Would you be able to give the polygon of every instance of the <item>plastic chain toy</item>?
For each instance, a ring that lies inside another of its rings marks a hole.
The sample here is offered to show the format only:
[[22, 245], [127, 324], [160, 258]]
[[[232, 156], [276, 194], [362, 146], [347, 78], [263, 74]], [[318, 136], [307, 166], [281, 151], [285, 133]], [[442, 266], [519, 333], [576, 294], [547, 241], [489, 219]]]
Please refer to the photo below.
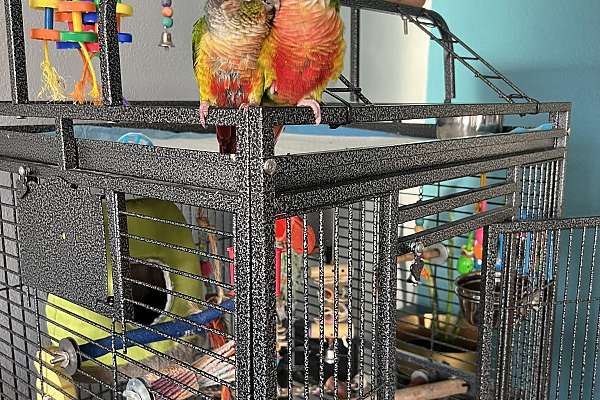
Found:
[[[67, 99], [64, 81], [50, 62], [48, 46], [49, 41], [56, 42], [57, 49], [77, 49], [83, 62], [83, 71], [81, 79], [76, 83], [73, 92], [69, 95], [75, 103], [83, 104], [86, 100], [86, 82], [91, 82], [91, 90], [89, 94], [93, 103], [99, 105], [101, 101], [101, 94], [94, 69], [92, 59], [100, 50], [98, 40], [98, 14], [97, 9], [99, 0], [29, 0], [29, 6], [34, 9], [44, 11], [44, 28], [32, 28], [31, 33], [31, 39], [44, 41], [44, 59], [41, 65], [42, 75], [42, 87], [38, 96], [47, 96], [53, 101], [63, 101]], [[121, 18], [133, 15], [133, 7], [118, 1], [116, 8], [118, 37], [120, 43], [132, 43], [132, 34], [120, 32]], [[63, 31], [55, 29], [55, 23], [67, 23], [68, 30]]]

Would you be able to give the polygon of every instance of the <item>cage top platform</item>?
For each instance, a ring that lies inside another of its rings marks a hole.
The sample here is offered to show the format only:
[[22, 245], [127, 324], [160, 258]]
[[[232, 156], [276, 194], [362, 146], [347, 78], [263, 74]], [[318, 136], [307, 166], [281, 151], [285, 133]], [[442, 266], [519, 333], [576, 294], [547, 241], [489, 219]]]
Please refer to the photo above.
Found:
[[[540, 102], [534, 103], [447, 104], [399, 104], [341, 105], [323, 105], [322, 110], [322, 123], [336, 126], [354, 123], [367, 123], [387, 121], [398, 121], [431, 118], [473, 115], [492, 115], [531, 114], [561, 112], [570, 112], [571, 104], [567, 102]], [[0, 115], [5, 116], [56, 118], [103, 121], [138, 122], [142, 124], [175, 124], [199, 126], [198, 102], [132, 102], [126, 106], [110, 106], [79, 105], [64, 103], [31, 102], [22, 104], [14, 104], [10, 102], [0, 102]], [[218, 108], [211, 108], [207, 120], [210, 125], [229, 125], [242, 126], [247, 121], [261, 121], [264, 127], [271, 125], [297, 125], [314, 123], [314, 117], [309, 107], [257, 107], [249, 110], [245, 115], [236, 109]]]

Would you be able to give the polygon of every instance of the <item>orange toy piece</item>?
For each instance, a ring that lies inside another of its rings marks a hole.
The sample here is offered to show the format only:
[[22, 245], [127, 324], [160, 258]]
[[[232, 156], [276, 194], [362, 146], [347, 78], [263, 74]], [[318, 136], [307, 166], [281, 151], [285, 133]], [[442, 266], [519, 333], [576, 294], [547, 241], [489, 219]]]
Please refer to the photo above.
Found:
[[[304, 243], [304, 236], [303, 232], [304, 228], [304, 222], [302, 218], [296, 216], [292, 217], [290, 222], [291, 228], [291, 247], [297, 254], [303, 254], [304, 250], [303, 241]], [[286, 230], [287, 232], [287, 225], [286, 218], [277, 219], [275, 223], [275, 240], [282, 243], [287, 243]], [[307, 225], [307, 251], [309, 255], [314, 251], [316, 243], [316, 237], [313, 228], [309, 225]]]
[[31, 30], [30, 36], [32, 39], [39, 40], [45, 40], [56, 41], [60, 40], [60, 32], [52, 29], [34, 28], [32, 29]]
[[95, 2], [77, 1], [78, 2], [68, 1], [64, 1], [58, 4], [58, 13], [67, 12], [77, 12], [81, 13], [90, 12], [96, 12], [96, 6]]
[[476, 242], [474, 246], [474, 255], [477, 260], [482, 260], [483, 258], [483, 247], [481, 243], [477, 242]]

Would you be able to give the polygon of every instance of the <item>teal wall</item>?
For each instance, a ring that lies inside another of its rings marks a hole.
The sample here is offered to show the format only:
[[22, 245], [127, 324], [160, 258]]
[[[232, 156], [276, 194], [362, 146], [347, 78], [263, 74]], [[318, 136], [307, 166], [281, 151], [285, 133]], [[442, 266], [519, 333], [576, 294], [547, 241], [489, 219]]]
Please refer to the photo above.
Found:
[[[596, 129], [595, 122], [600, 120], [600, 0], [567, 1], [563, 0], [505, 0], [501, 1], [483, 0], [433, 0], [433, 8], [444, 16], [452, 30], [462, 39], [530, 95], [540, 100], [573, 101], [572, 132], [569, 147], [565, 207], [565, 215], [600, 215], [600, 131]], [[492, 93], [461, 65], [457, 65], [457, 102], [466, 103], [492, 101], [500, 101]], [[440, 103], [443, 99], [443, 82], [442, 51], [433, 42], [429, 62], [428, 101]]]
[[[564, 216], [600, 215], [600, 134], [594, 121], [600, 121], [600, 0], [567, 1], [563, 0], [433, 0], [433, 8], [444, 16], [454, 32], [530, 95], [540, 100], [573, 102], [569, 148]], [[600, 399], [600, 389], [597, 384], [595, 393], [591, 393], [592, 357], [582, 358], [583, 340], [586, 327], [582, 321], [585, 311], [580, 310], [579, 320], [575, 322], [575, 307], [569, 307], [565, 314], [566, 330], [563, 371], [559, 378], [561, 382], [560, 398], [567, 398], [569, 365], [574, 360], [574, 393], [578, 393], [579, 384], [585, 387], [583, 399]], [[457, 102], [469, 103], [474, 102], [499, 101], [495, 95], [461, 66], [457, 66]], [[439, 102], [443, 100], [443, 82], [442, 51], [433, 43], [429, 60], [428, 101]], [[565, 292], [566, 251], [563, 251], [558, 280], [560, 294]], [[572, 274], [584, 277], [584, 287], [588, 287], [589, 278], [598, 281], [598, 274], [591, 274], [588, 267]], [[568, 298], [575, 298], [576, 278], [572, 278], [569, 284]], [[593, 340], [600, 330], [591, 323], [588, 340]], [[584, 381], [580, 381], [582, 363], [588, 372]], [[597, 306], [594, 302], [591, 321], [597, 321]], [[596, 285], [589, 285], [595, 297], [600, 290]], [[589, 253], [582, 266], [592, 265]], [[577, 340], [573, 341], [571, 332], [575, 326]], [[554, 378], [557, 365], [555, 357], [552, 372]], [[560, 353], [557, 340], [553, 354]], [[553, 393], [557, 382], [552, 381]], [[563, 314], [560, 305], [557, 312]]]

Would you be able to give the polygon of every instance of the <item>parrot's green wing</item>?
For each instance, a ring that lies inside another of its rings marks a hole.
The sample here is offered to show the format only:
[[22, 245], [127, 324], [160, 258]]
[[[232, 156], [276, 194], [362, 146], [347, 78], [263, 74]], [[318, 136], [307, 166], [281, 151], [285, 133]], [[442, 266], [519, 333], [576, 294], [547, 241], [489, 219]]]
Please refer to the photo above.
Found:
[[210, 85], [212, 77], [209, 64], [207, 65], [206, 60], [201, 51], [202, 39], [208, 32], [208, 24], [206, 19], [203, 15], [195, 24], [192, 33], [192, 58], [194, 74], [198, 84], [199, 93], [201, 101], [214, 101], [215, 97], [213, 93], [210, 93]]
[[198, 19], [194, 25], [192, 33], [192, 61], [195, 69], [198, 59], [198, 53], [201, 40], [204, 34], [208, 33], [208, 27], [207, 22], [204, 16]]

